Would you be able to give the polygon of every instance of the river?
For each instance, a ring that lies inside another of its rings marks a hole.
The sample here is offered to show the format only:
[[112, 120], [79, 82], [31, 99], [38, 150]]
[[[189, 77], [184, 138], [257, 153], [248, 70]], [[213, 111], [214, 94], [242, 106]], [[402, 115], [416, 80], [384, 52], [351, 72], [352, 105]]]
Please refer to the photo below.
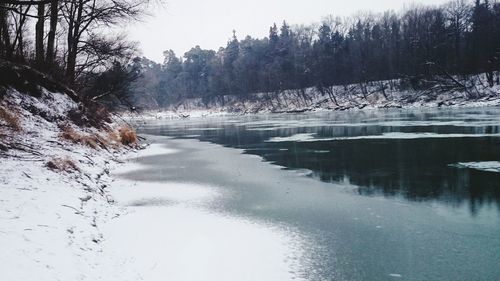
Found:
[[152, 136], [168, 136], [168, 140], [156, 140], [178, 153], [143, 158], [138, 161], [149, 168], [129, 172], [123, 178], [141, 181], [190, 183], [214, 187], [220, 195], [204, 207], [213, 213], [246, 219], [277, 228], [294, 239], [289, 241], [295, 255], [288, 261], [292, 278], [309, 280], [500, 280], [500, 108], [467, 108], [463, 109], [368, 110], [364, 111], [235, 116], [176, 120], [151, 120], [138, 122], [141, 134]]

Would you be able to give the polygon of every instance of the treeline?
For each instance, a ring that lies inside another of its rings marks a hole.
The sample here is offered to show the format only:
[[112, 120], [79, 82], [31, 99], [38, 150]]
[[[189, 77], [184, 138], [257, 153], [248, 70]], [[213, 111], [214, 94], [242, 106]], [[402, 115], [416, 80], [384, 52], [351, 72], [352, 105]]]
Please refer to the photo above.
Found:
[[280, 26], [274, 25], [270, 27], [269, 36], [262, 39], [247, 37], [239, 41], [235, 33], [225, 47], [217, 51], [201, 49], [198, 45], [185, 53], [183, 57], [177, 57], [173, 51], [166, 51], [163, 64], [157, 64], [146, 59], [136, 60], [132, 67], [141, 70], [143, 76], [136, 81], [132, 90], [136, 97], [147, 98], [161, 107], [186, 98], [201, 97], [207, 102], [228, 94], [246, 97], [253, 93], [269, 93], [292, 89], [315, 87], [323, 93], [332, 94], [333, 85], [343, 85], [377, 80], [400, 79], [415, 87], [424, 80], [435, 75], [443, 75], [452, 79], [456, 75], [466, 75], [478, 73], [487, 73], [489, 87], [500, 82], [494, 72], [500, 68], [500, 3], [478, 0], [471, 2], [455, 0], [441, 6], [415, 6], [399, 13], [390, 11], [380, 14], [360, 14], [347, 18], [326, 17], [320, 25], [298, 26], [291, 27], [285, 22]]
[[105, 95], [105, 89], [99, 88], [98, 81], [107, 70], [120, 65], [128, 65], [136, 50], [135, 45], [127, 40], [121, 35], [111, 35], [108, 30], [120, 23], [139, 18], [144, 12], [145, 5], [152, 1], [144, 0], [0, 0], [0, 61], [6, 61], [30, 66], [51, 76], [56, 80], [76, 89], [80, 94], [92, 96]]

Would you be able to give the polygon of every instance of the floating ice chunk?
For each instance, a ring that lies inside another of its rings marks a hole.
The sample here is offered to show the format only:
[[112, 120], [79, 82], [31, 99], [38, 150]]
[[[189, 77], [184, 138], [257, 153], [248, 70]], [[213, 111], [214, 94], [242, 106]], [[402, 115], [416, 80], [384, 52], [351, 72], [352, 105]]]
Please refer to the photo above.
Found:
[[309, 176], [313, 175], [313, 171], [309, 169], [298, 169], [294, 171], [300, 176]]
[[287, 137], [274, 137], [268, 140], [267, 142], [300, 142], [314, 140], [315, 133], [305, 133], [303, 134], [297, 134]]
[[216, 127], [193, 127], [195, 128], [191, 128], [185, 129], [188, 131], [215, 131], [222, 130], [222, 128]]
[[400, 274], [394, 273], [389, 274], [390, 277], [398, 278], [402, 278], [402, 275]]
[[487, 161], [483, 162], [462, 162], [454, 164], [449, 165], [449, 166], [457, 168], [462, 168], [473, 169], [482, 171], [493, 172], [500, 172], [500, 161]]
[[324, 141], [347, 140], [352, 140], [375, 139], [413, 139], [436, 138], [470, 138], [493, 137], [500, 137], [500, 133], [498, 134], [442, 134], [426, 132], [427, 133], [412, 133], [394, 132], [389, 133], [385, 133], [380, 135], [369, 135], [361, 136], [343, 137], [315, 138], [315, 133], [303, 134], [299, 134], [293, 135], [289, 137], [276, 137], [272, 138], [267, 142], [309, 142]]

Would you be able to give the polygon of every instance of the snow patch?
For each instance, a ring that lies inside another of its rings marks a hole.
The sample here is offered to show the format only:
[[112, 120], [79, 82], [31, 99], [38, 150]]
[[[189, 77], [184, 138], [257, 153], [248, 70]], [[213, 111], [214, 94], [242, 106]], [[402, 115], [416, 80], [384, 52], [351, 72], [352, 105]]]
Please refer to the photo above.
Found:
[[[225, 216], [179, 205], [154, 208], [135, 208], [134, 212], [114, 220], [104, 228], [107, 239], [103, 245], [103, 250], [106, 255], [114, 257], [111, 264], [113, 268], [122, 268], [123, 272], [116, 278], [106, 280], [174, 280], [178, 281], [213, 280], [223, 281], [242, 280], [301, 280], [292, 273], [292, 267], [289, 261], [296, 260], [296, 254], [290, 250], [290, 245], [297, 244], [279, 229], [242, 219]], [[99, 265], [100, 270], [106, 271], [109, 263]]]

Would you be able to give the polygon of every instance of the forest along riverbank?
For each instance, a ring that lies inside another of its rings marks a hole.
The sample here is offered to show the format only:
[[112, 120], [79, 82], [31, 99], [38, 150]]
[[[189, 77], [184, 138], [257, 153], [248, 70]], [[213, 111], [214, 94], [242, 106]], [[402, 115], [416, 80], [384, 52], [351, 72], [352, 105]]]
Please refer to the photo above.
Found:
[[[493, 166], [500, 158], [495, 149], [498, 138], [498, 115], [494, 108], [424, 111], [391, 110], [343, 113], [291, 114], [155, 121], [143, 124], [141, 132], [151, 134], [177, 137], [164, 142], [167, 147], [179, 151], [165, 156], [147, 157], [138, 160], [142, 168], [122, 174], [125, 179], [140, 182], [170, 183], [193, 183], [214, 188], [219, 195], [203, 207], [213, 213], [277, 226], [290, 236], [299, 238], [300, 249], [293, 272], [299, 278], [311, 280], [385, 280], [400, 278], [407, 280], [494, 280], [500, 273], [495, 263], [500, 259], [498, 196], [498, 174]], [[139, 205], [155, 205], [157, 201], [151, 200], [139, 200]]]
[[174, 104], [155, 110], [149, 105], [139, 106], [140, 115], [135, 112], [122, 112], [123, 117], [135, 119], [173, 119], [178, 118], [220, 116], [231, 115], [243, 115], [261, 113], [291, 113], [341, 111], [352, 111], [376, 109], [399, 108], [411, 109], [416, 108], [466, 108], [492, 106], [500, 106], [500, 85], [495, 85], [491, 87], [485, 87], [487, 78], [486, 74], [481, 74], [462, 82], [473, 88], [474, 95], [471, 90], [451, 87], [445, 91], [438, 87], [434, 87], [417, 89], [409, 87], [396, 86], [404, 82], [400, 79], [362, 83], [341, 86], [331, 86], [328, 91], [321, 91], [314, 87], [303, 89], [293, 89], [270, 93], [258, 93], [245, 97], [234, 95], [222, 95], [207, 101], [203, 98], [186, 98]]

